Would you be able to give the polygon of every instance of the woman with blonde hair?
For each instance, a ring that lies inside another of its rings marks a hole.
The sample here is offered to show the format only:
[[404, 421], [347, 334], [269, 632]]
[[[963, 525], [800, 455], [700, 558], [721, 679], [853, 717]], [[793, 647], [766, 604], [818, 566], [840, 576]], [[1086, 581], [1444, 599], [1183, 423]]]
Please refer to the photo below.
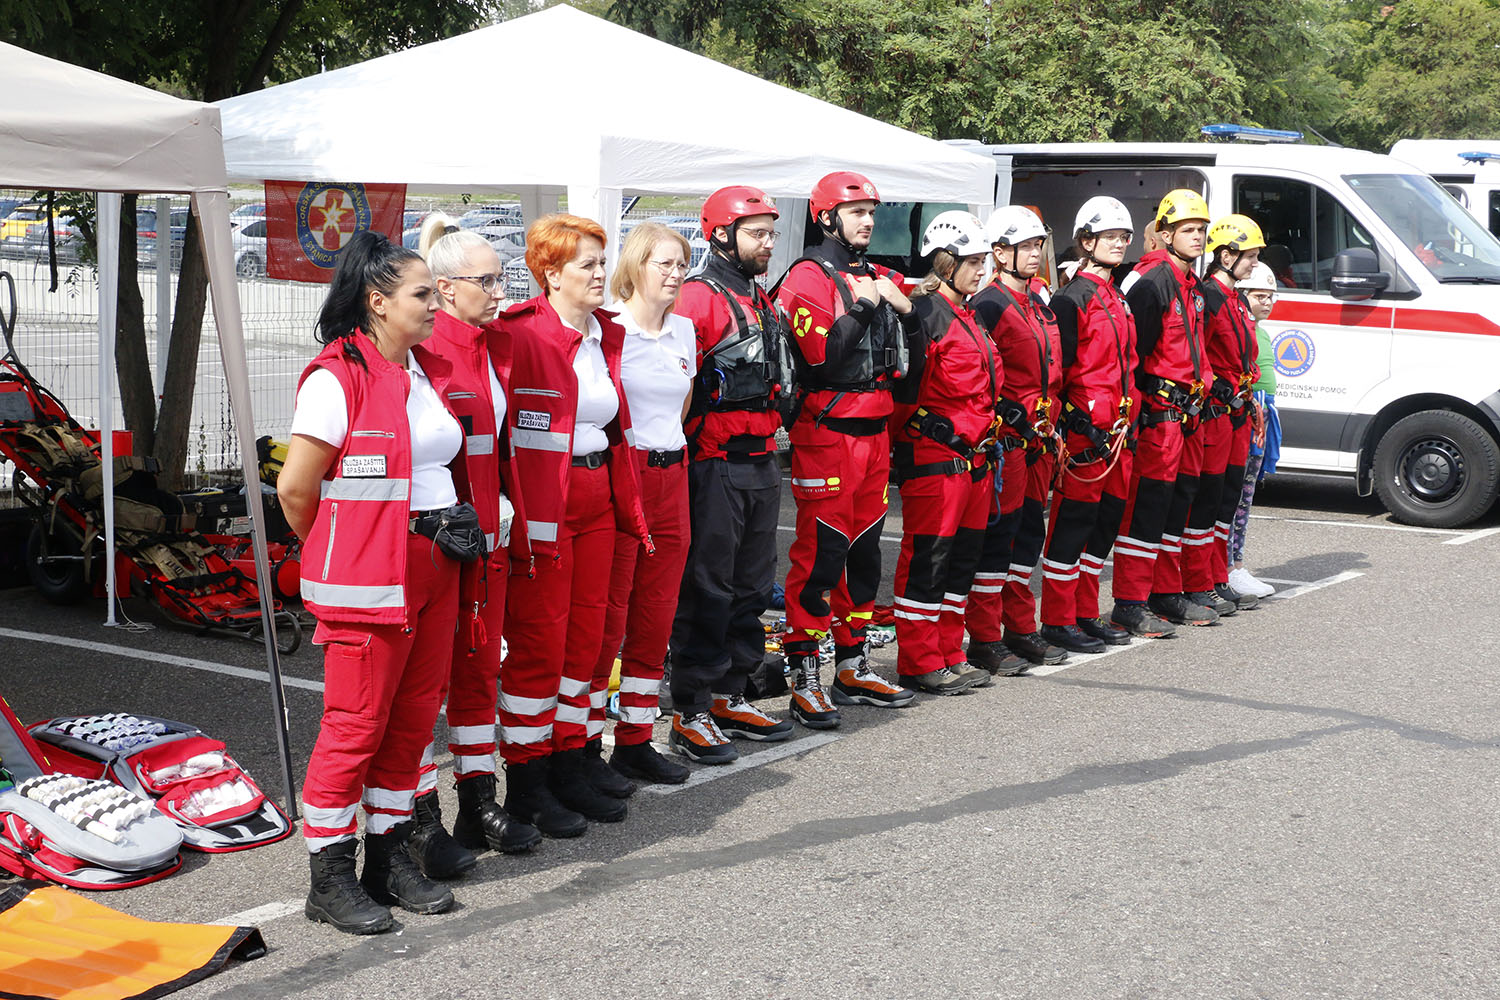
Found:
[[414, 811], [415, 829], [411, 839], [412, 854], [428, 878], [452, 878], [475, 866], [474, 851], [489, 849], [516, 854], [533, 848], [542, 836], [534, 827], [510, 818], [496, 800], [496, 699], [511, 541], [523, 547], [524, 531], [512, 531], [521, 503], [505, 427], [507, 396], [501, 379], [500, 336], [482, 327], [496, 317], [504, 300], [504, 281], [499, 255], [480, 235], [459, 229], [447, 215], [432, 212], [423, 222], [419, 247], [432, 272], [440, 308], [425, 348], [447, 361], [452, 373], [438, 389], [463, 423], [466, 436], [464, 468], [490, 555], [461, 578], [460, 621], [448, 682], [446, 715], [459, 809], [452, 836], [443, 828], [436, 787], [435, 743], [427, 746]]
[[[640, 478], [642, 503], [655, 554], [646, 558], [643, 544], [626, 532], [617, 532], [603, 644], [594, 673], [593, 689], [606, 692], [616, 654], [621, 662], [619, 714], [611, 765], [624, 776], [650, 782], [679, 783], [687, 778], [688, 769], [657, 754], [650, 742], [658, 705], [659, 690], [689, 544], [688, 467], [683, 424], [697, 368], [696, 336], [692, 321], [672, 313], [689, 268], [690, 246], [681, 235], [658, 222], [640, 222], [625, 239], [611, 286], [624, 336], [620, 379], [632, 416], [635, 443], [630, 452]], [[603, 707], [590, 707], [591, 754], [594, 726], [603, 726]]]
[[508, 654], [500, 678], [501, 751], [507, 762], [506, 813], [534, 824], [549, 836], [579, 836], [589, 820], [617, 823], [627, 814], [623, 798], [635, 789], [602, 758], [603, 709], [607, 691], [594, 677], [603, 636], [611, 568], [619, 531], [653, 551], [640, 501], [628, 404], [620, 382], [625, 331], [604, 309], [606, 264], [604, 230], [592, 220], [561, 213], [540, 217], [527, 231], [526, 263], [543, 293], [503, 313], [493, 324], [509, 362], [507, 424], [518, 474], [526, 485], [527, 560], [519, 560], [513, 534], [512, 574], [506, 600]]

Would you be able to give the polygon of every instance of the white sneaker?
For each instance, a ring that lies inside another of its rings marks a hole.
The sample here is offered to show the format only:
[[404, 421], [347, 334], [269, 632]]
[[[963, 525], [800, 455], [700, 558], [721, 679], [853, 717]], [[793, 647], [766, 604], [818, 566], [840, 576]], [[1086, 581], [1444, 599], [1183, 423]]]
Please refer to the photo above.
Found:
[[1256, 579], [1247, 569], [1241, 567], [1233, 570], [1228, 574], [1229, 585], [1238, 592], [1252, 595], [1258, 598], [1268, 597], [1275, 593], [1275, 588]]

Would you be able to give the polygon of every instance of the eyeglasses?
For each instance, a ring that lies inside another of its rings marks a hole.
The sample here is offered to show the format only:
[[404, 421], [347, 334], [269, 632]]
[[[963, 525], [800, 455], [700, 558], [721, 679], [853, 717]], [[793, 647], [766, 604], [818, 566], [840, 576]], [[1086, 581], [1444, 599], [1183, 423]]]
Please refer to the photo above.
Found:
[[461, 280], [475, 282], [485, 294], [491, 294], [497, 286], [503, 287], [504, 276], [500, 274], [487, 274], [483, 275], [453, 275], [451, 280]]
[[743, 229], [739, 231], [762, 245], [769, 245], [774, 244], [781, 234], [777, 231], [773, 229], [766, 229], [759, 228], [755, 229]]
[[689, 273], [690, 267], [688, 263], [680, 261], [658, 260], [648, 260], [650, 264], [665, 277], [669, 277], [676, 273], [680, 273], [685, 276]]
[[587, 272], [591, 273], [596, 270], [602, 270], [607, 269], [607, 258], [601, 256], [597, 258], [587, 258], [580, 260], [568, 262]]
[[1128, 244], [1132, 241], [1132, 233], [1128, 232], [1114, 231], [1109, 231], [1098, 236], [1097, 238], [1105, 243]]

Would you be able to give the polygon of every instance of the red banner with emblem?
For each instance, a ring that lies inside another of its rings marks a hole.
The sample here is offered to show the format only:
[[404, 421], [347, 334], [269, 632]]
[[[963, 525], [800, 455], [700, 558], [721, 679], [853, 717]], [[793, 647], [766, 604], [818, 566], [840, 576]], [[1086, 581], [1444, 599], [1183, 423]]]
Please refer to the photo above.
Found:
[[[383, 233], [398, 243], [401, 239], [405, 192], [405, 185], [269, 181], [265, 182], [267, 275], [274, 279], [329, 283], [341, 252], [355, 233], [366, 229]], [[237, 256], [246, 250], [237, 236], [235, 249]]]

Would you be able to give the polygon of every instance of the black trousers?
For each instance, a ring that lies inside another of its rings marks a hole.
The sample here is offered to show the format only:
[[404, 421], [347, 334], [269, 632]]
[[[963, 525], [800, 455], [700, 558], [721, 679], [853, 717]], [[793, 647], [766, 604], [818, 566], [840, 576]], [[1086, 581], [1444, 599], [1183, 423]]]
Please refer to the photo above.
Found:
[[719, 459], [694, 462], [689, 471], [689, 499], [692, 536], [672, 636], [671, 696], [677, 710], [690, 714], [708, 710], [711, 694], [743, 694], [747, 677], [765, 657], [765, 634], [759, 617], [768, 607], [775, 578], [781, 475], [774, 456], [750, 463], [734, 463]]

